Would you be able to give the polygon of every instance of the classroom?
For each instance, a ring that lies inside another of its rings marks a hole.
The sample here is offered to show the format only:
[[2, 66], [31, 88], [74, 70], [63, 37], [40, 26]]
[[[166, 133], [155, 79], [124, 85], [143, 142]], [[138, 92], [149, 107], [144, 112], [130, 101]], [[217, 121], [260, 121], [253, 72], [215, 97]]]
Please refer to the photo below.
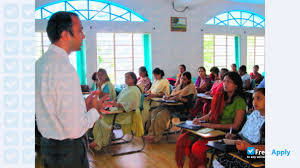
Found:
[[35, 27], [36, 61], [35, 66], [36, 106], [35, 111], [36, 125], [35, 146], [37, 168], [59, 167], [95, 168], [99, 167], [112, 168], [127, 168], [156, 167], [160, 168], [187, 167], [193, 168], [220, 167], [265, 167], [265, 78], [267, 74], [265, 70], [265, 0], [105, 0], [35, 0]]

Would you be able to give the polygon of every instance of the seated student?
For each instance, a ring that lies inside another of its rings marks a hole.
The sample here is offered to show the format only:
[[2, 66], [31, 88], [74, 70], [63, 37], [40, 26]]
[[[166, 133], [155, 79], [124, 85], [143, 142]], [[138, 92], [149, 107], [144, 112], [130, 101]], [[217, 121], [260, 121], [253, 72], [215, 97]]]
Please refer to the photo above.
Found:
[[[140, 114], [140, 109], [141, 92], [140, 88], [136, 85], [137, 83], [137, 78], [134, 72], [127, 72], [125, 75], [125, 82], [127, 86], [124, 88], [118, 96], [116, 101], [112, 101], [111, 104], [113, 107], [109, 110], [116, 110], [120, 111], [121, 110], [126, 112], [118, 114], [116, 119], [116, 123], [120, 124], [123, 132], [123, 134], [127, 134], [132, 131], [139, 136], [140, 135], [144, 134], [143, 129], [142, 120]], [[104, 146], [108, 145], [111, 132], [113, 119], [113, 115], [103, 115], [103, 117], [98, 120], [93, 129], [94, 141], [90, 143], [90, 147], [100, 151]], [[137, 117], [140, 117], [140, 122], [138, 122]], [[131, 130], [134, 128], [136, 130]]]
[[[264, 129], [265, 121], [265, 88], [259, 88], [254, 91], [253, 98], [253, 105], [255, 110], [249, 115], [248, 114], [247, 119], [245, 123], [240, 132], [236, 135], [227, 133], [225, 137], [225, 138], [230, 139], [238, 139], [238, 141], [236, 141], [236, 148], [239, 150], [244, 151], [249, 147], [254, 147], [257, 149], [264, 151], [265, 149], [264, 143], [265, 137]], [[241, 165], [244, 163], [237, 159], [235, 159], [231, 156], [225, 153], [222, 154], [218, 155], [217, 162], [223, 166], [226, 167], [232, 167], [233, 164], [237, 165]], [[246, 165], [242, 166], [246, 168]]]
[[151, 86], [151, 82], [148, 76], [148, 71], [147, 73], [146, 67], [142, 66], [139, 69], [139, 76], [137, 84], [140, 88], [143, 88], [141, 89], [145, 92], [149, 90]]
[[104, 93], [110, 94], [109, 95], [111, 100], [114, 100], [116, 98], [116, 94], [114, 86], [110, 81], [110, 78], [109, 78], [105, 69], [100, 68], [98, 71], [98, 84], [99, 90], [103, 92]]
[[233, 72], [237, 72], [237, 65], [235, 64], [231, 64], [231, 71]]
[[[191, 111], [191, 117], [193, 118], [200, 115], [201, 116], [208, 114], [210, 110], [211, 100], [206, 99], [202, 98], [197, 98], [196, 102], [192, 110]], [[228, 69], [224, 68], [222, 68], [219, 74], [218, 80], [216, 80], [210, 90], [204, 93], [213, 97], [217, 92], [220, 88], [223, 88], [223, 83], [224, 75], [229, 72]]]
[[170, 117], [171, 109], [173, 113], [174, 112], [182, 112], [186, 109], [191, 107], [193, 99], [196, 93], [196, 90], [194, 85], [191, 81], [191, 73], [186, 71], [182, 74], [181, 79], [181, 84], [176, 87], [175, 90], [172, 91], [171, 96], [164, 98], [167, 99], [172, 100], [176, 100], [183, 103], [185, 105], [176, 107], [175, 109], [164, 105], [154, 109], [151, 113], [151, 121], [149, 130], [148, 135], [144, 138], [151, 143], [154, 143], [159, 142], [162, 137], [163, 133], [166, 128], [167, 122], [169, 121]]
[[169, 82], [168, 80], [163, 78], [164, 76], [164, 71], [158, 68], [155, 68], [153, 71], [154, 81], [150, 89], [147, 91], [146, 92], [148, 95], [148, 97], [144, 99], [142, 115], [144, 125], [147, 121], [146, 129], [145, 127], [146, 131], [150, 125], [149, 126], [150, 115], [151, 109], [160, 105], [162, 103], [158, 102], [151, 101], [151, 98], [160, 98], [167, 94], [167, 97], [170, 93], [170, 89]]
[[243, 89], [248, 90], [250, 89], [250, 83], [251, 81], [250, 76], [247, 72], [246, 70], [246, 66], [244, 65], [242, 65], [239, 69], [239, 73], [243, 82]]
[[203, 93], [209, 90], [211, 86], [211, 83], [209, 78], [206, 74], [206, 69], [203, 67], [199, 67], [198, 70], [198, 77], [195, 83], [195, 87], [196, 87], [198, 93]]
[[[237, 130], [239, 129], [245, 115], [246, 103], [242, 95], [242, 81], [238, 73], [234, 72], [229, 72], [225, 74], [223, 82], [223, 88], [220, 88], [217, 93], [213, 97], [211, 107], [211, 111], [206, 115], [200, 118], [193, 120], [193, 123], [201, 126], [216, 129], [220, 129], [227, 130], [231, 129]], [[190, 161], [189, 163], [190, 167], [206, 167], [206, 151], [208, 148], [206, 145], [208, 140], [199, 138], [198, 136], [195, 136], [191, 133], [187, 132], [182, 134], [181, 134], [177, 140], [176, 147], [176, 158], [177, 166], [181, 168], [184, 166], [185, 157], [188, 156]], [[208, 123], [201, 123], [201, 121], [205, 121]]]
[[258, 72], [259, 70], [259, 66], [257, 65], [256, 64], [253, 68], [253, 72], [250, 73], [250, 76], [252, 80], [255, 80], [255, 83], [258, 84], [262, 81], [264, 77]]
[[219, 68], [215, 66], [211, 68], [210, 71], [211, 72], [209, 76], [210, 79], [212, 83], [216, 80], [217, 80], [217, 79], [219, 75], [218, 76], [219, 72]]
[[180, 84], [180, 80], [183, 73], [184, 72], [186, 71], [186, 66], [183, 64], [179, 65], [178, 68], [179, 72], [176, 76], [176, 81], [174, 85], [176, 87]]
[[264, 78], [256, 88], [265, 88], [265, 78]]
[[163, 78], [164, 76], [164, 71], [158, 68], [155, 68], [152, 73], [153, 73], [154, 79], [154, 81], [151, 87], [146, 93], [150, 95], [147, 96], [151, 98], [156, 97], [161, 97], [165, 95], [169, 95], [170, 91], [169, 81], [168, 80]]
[[220, 86], [222, 89], [223, 85], [223, 81], [225, 74], [229, 72], [230, 71], [226, 68], [222, 68], [219, 74], [218, 80], [216, 80], [210, 90], [210, 91], [204, 93], [212, 96], [214, 96], [214, 95], [217, 91]]
[[93, 84], [92, 83], [91, 91], [96, 91], [98, 87], [97, 84], [98, 86], [98, 77], [97, 72], [94, 72], [92, 76]]

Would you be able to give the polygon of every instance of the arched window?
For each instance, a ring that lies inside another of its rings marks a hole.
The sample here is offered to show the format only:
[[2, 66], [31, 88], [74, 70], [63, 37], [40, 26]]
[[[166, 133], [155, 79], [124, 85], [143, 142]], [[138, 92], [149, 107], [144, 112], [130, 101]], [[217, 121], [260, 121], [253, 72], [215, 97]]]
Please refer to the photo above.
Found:
[[237, 10], [233, 10], [235, 11], [231, 11], [220, 14], [214, 17], [207, 22], [206, 23], [206, 24], [211, 25], [217, 25], [232, 26], [249, 27], [253, 27], [264, 28], [265, 24], [265, 19], [264, 17], [252, 12]]
[[137, 13], [130, 9], [115, 3], [105, 0], [62, 0], [47, 4], [36, 9], [35, 14], [35, 19], [49, 19], [52, 14], [59, 11], [67, 11], [74, 12], [78, 14], [81, 20], [88, 20], [111, 21], [120, 21], [139, 22], [143, 22], [147, 21], [146, 19]]

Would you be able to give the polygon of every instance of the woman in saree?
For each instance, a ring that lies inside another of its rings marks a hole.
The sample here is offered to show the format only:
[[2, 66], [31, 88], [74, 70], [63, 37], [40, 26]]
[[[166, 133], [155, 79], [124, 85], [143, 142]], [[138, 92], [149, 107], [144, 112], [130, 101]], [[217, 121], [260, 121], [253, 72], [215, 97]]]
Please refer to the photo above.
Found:
[[206, 69], [203, 67], [199, 67], [198, 70], [198, 77], [195, 83], [195, 86], [197, 90], [197, 93], [203, 93], [209, 91], [211, 87], [211, 83], [210, 79], [206, 74]]
[[[228, 130], [230, 129], [237, 130], [239, 129], [244, 118], [245, 113], [246, 105], [245, 101], [242, 95], [242, 81], [238, 73], [234, 72], [230, 72], [225, 74], [223, 82], [223, 87], [218, 90], [215, 94], [212, 101], [211, 107], [211, 111], [206, 115], [200, 118], [194, 119], [193, 123], [201, 126], [216, 129]], [[206, 151], [208, 148], [206, 145], [209, 139], [204, 139], [187, 132], [185, 132], [179, 136], [176, 145], [176, 155], [175, 159], [178, 167], [182, 168], [184, 165], [185, 157], [188, 156], [189, 158], [189, 168], [206, 168]], [[202, 123], [202, 121], [206, 121], [208, 123]]]
[[[145, 93], [148, 94], [147, 98], [144, 99], [143, 105], [143, 109], [142, 113], [143, 121], [144, 124], [148, 122], [150, 119], [150, 114], [152, 109], [159, 106], [162, 103], [151, 101], [151, 98], [160, 98], [164, 96], [164, 95], [168, 96], [170, 93], [170, 87], [169, 82], [167, 79], [163, 78], [164, 76], [164, 71], [158, 68], [155, 68], [153, 71], [153, 75], [155, 79], [151, 87], [151, 88]], [[148, 123], [146, 126], [146, 130], [148, 129], [149, 125]]]
[[170, 120], [171, 112], [182, 112], [191, 107], [194, 97], [196, 94], [196, 90], [194, 85], [191, 81], [191, 73], [186, 71], [182, 74], [180, 84], [172, 92], [170, 96], [165, 97], [165, 99], [171, 100], [175, 100], [183, 103], [183, 106], [179, 106], [175, 108], [167, 107], [169, 106], [162, 105], [159, 107], [154, 109], [151, 113], [151, 120], [148, 135], [144, 138], [151, 143], [154, 143], [159, 142], [162, 137], [163, 133], [167, 126], [167, 122]]
[[180, 73], [176, 74], [176, 81], [174, 85], [176, 88], [180, 83], [181, 77], [184, 71], [185, 73], [186, 69], [186, 66], [183, 64], [182, 64], [178, 66], [178, 70], [179, 72]]
[[91, 87], [91, 91], [96, 91], [98, 87], [97, 84], [98, 86], [98, 73], [96, 72], [94, 72], [91, 79], [92, 79], [93, 82]]
[[[236, 148], [241, 151], [245, 151], [249, 147], [253, 147], [262, 151], [266, 150], [265, 149], [265, 88], [259, 88], [255, 90], [253, 96], [253, 102], [254, 110], [247, 117], [247, 119], [241, 130], [238, 134], [233, 134], [227, 133], [225, 136], [226, 139], [234, 139], [235, 141]], [[213, 161], [213, 165], [222, 165], [219, 167], [238, 167], [249, 168], [253, 166], [244, 162], [238, 159], [233, 157], [227, 153], [219, 153], [217, 159]], [[259, 161], [264, 161], [264, 158], [256, 158], [252, 160]]]
[[139, 69], [139, 75], [137, 84], [141, 89], [142, 87], [143, 92], [145, 92], [149, 90], [151, 86], [151, 82], [148, 76], [148, 74], [147, 70], [145, 66], [141, 66]]
[[[190, 118], [193, 118], [197, 116], [203, 116], [209, 113], [210, 109], [210, 106], [211, 100], [206, 99], [198, 97], [196, 100], [196, 102], [190, 112]], [[220, 86], [221, 88], [223, 87], [223, 83], [222, 81], [224, 77], [224, 76], [228, 71], [229, 73], [228, 69], [224, 68], [222, 68], [219, 74], [218, 80], [216, 80], [209, 91], [208, 91], [204, 93], [213, 97], [216, 91]]]
[[[127, 86], [121, 91], [116, 100], [111, 102], [112, 107], [110, 108], [110, 112], [115, 110], [120, 111], [125, 111], [122, 113], [118, 114], [115, 123], [120, 124], [124, 135], [130, 133], [132, 130], [136, 136], [140, 136], [144, 134], [144, 132], [140, 110], [141, 91], [137, 84], [137, 78], [134, 72], [129, 72], [125, 74], [125, 82]], [[113, 115], [108, 114], [102, 116], [102, 118], [98, 120], [93, 129], [94, 141], [90, 143], [90, 147], [94, 148], [95, 150], [99, 150], [108, 145], [109, 143], [112, 126], [113, 119]]]
[[98, 81], [99, 79], [98, 86], [100, 91], [109, 95], [111, 100], [114, 100], [116, 98], [116, 94], [114, 86], [110, 81], [110, 78], [109, 78], [105, 69], [100, 68], [98, 71]]
[[146, 92], [148, 95], [148, 97], [152, 98], [157, 97], [161, 97], [165, 95], [169, 95], [170, 91], [169, 81], [167, 79], [163, 78], [164, 76], [164, 71], [158, 68], [155, 68], [152, 73], [155, 79], [150, 89]]
[[210, 71], [211, 72], [209, 76], [210, 79], [212, 83], [216, 80], [217, 80], [219, 72], [219, 68], [215, 66], [211, 68]]

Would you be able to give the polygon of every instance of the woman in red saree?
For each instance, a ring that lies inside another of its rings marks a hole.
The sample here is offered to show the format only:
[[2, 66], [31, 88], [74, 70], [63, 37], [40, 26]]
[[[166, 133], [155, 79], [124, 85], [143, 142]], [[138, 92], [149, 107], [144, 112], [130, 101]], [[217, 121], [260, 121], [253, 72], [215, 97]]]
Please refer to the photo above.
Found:
[[[198, 119], [194, 119], [193, 123], [201, 126], [206, 127], [217, 129], [229, 130], [231, 128], [235, 130], [239, 129], [244, 117], [246, 106], [245, 100], [242, 97], [242, 81], [239, 75], [235, 72], [229, 72], [224, 75], [223, 85], [222, 89], [220, 86], [215, 94], [212, 101], [210, 113]], [[175, 159], [178, 167], [182, 168], [184, 165], [185, 157], [188, 156], [190, 161], [189, 162], [189, 167], [192, 168], [206, 167], [206, 150], [209, 148], [206, 146], [208, 139], [202, 139], [190, 133], [187, 132], [180, 135], [177, 141], [176, 146], [176, 155]], [[206, 121], [209, 123], [202, 123], [199, 121]]]
[[[191, 109], [190, 114], [192, 118], [196, 117], [197, 116], [203, 116], [209, 113], [211, 104], [211, 100], [206, 99], [202, 98], [197, 98], [196, 102], [193, 108]], [[225, 68], [222, 68], [219, 74], [218, 80], [215, 81], [210, 90], [204, 93], [213, 97], [217, 92], [221, 87], [221, 89], [223, 88], [223, 84], [222, 79], [223, 81], [224, 76], [229, 70]]]

